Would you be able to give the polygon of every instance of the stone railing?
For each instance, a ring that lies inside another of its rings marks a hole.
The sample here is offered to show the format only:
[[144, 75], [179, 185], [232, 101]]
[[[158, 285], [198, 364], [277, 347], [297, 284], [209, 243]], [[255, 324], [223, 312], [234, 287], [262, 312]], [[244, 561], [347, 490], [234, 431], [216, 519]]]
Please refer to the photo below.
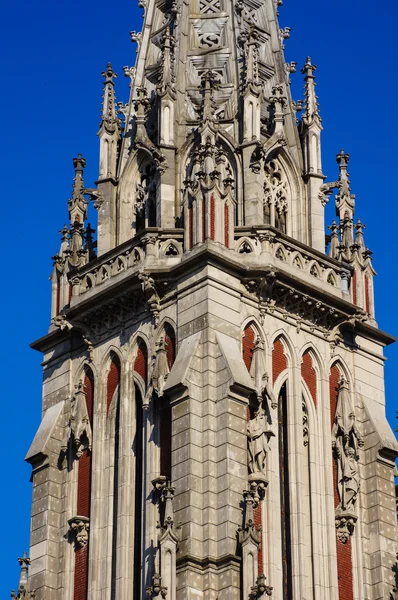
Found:
[[94, 288], [101, 286], [113, 278], [124, 272], [142, 267], [146, 258], [151, 257], [157, 259], [169, 259], [169, 262], [178, 262], [183, 252], [183, 229], [178, 229], [159, 232], [154, 228], [146, 231], [109, 252], [97, 258], [70, 275], [70, 280], [72, 287], [72, 297], [83, 295]]
[[[157, 261], [165, 258], [169, 265], [178, 264], [183, 254], [183, 241], [184, 231], [180, 229], [159, 232], [156, 228], [152, 228], [81, 267], [70, 274], [70, 282], [72, 286], [72, 297], [81, 296], [127, 271], [139, 270], [145, 267], [146, 258]], [[237, 227], [235, 231], [234, 249], [240, 256], [240, 260], [248, 263], [254, 258], [266, 254], [275, 259], [275, 266], [285, 263], [288, 268], [303, 272], [339, 290], [347, 290], [351, 272], [348, 266], [317, 251], [289, 237], [272, 227], [253, 228], [249, 227]]]
[[316, 250], [312, 249], [298, 241], [291, 238], [272, 227], [259, 228], [237, 227], [235, 231], [235, 242], [234, 249], [241, 254], [243, 261], [245, 256], [256, 255], [267, 253], [274, 257], [276, 266], [283, 263], [314, 277], [333, 287], [346, 291], [351, 274], [349, 266], [327, 256]]

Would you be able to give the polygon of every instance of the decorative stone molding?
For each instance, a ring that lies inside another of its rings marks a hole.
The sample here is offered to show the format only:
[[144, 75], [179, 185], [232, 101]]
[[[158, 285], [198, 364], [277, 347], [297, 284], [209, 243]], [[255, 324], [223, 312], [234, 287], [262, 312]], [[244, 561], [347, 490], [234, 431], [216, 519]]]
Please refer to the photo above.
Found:
[[335, 522], [337, 537], [340, 542], [344, 544], [348, 542], [349, 537], [353, 535], [353, 534], [358, 517], [356, 515], [346, 512], [336, 513]]
[[306, 403], [304, 399], [302, 400], [303, 426], [303, 445], [306, 447], [310, 446], [309, 445], [309, 432], [308, 415], [308, 411]]
[[358, 458], [358, 449], [363, 447], [364, 442], [357, 428], [355, 414], [351, 401], [350, 393], [347, 382], [343, 377], [339, 384], [339, 390], [335, 417], [332, 429], [332, 445], [337, 465], [337, 489], [340, 501], [337, 510], [343, 513], [352, 511], [355, 505], [360, 488], [360, 481], [357, 464]]
[[277, 280], [276, 271], [269, 269], [265, 276], [254, 279], [248, 280], [244, 283], [247, 290], [251, 293], [255, 293], [258, 297], [260, 305], [259, 308], [262, 322], [267, 312], [273, 314], [275, 310], [283, 313], [284, 318], [294, 315], [299, 319], [309, 322], [312, 328], [318, 328], [326, 330], [331, 330], [337, 325], [339, 321], [343, 321], [346, 317], [343, 313], [322, 301], [311, 296], [307, 293], [302, 292], [286, 283]]
[[[290, 239], [286, 235], [270, 226], [268, 230], [259, 229], [255, 231], [244, 228], [237, 229], [235, 236], [236, 241], [235, 245], [236, 249], [240, 247], [239, 240], [246, 241], [249, 237], [251, 242], [261, 241], [261, 251], [269, 253], [288, 265], [296, 267], [306, 273], [310, 274], [312, 267], [316, 267], [317, 275], [320, 280], [340, 290], [341, 279], [343, 276], [349, 279], [351, 274], [350, 269], [329, 258], [325, 255], [323, 258], [309, 248], [305, 249], [295, 241]], [[260, 253], [259, 249], [256, 253]]]
[[[158, 542], [160, 550], [160, 555], [161, 573], [156, 575], [156, 583], [154, 578], [154, 584], [146, 590], [154, 597], [158, 598], [167, 596], [170, 600], [176, 600], [176, 555], [178, 544], [180, 538], [179, 531], [179, 526], [175, 526], [173, 504], [175, 489], [169, 484], [164, 476], [160, 476], [151, 482], [157, 494], [158, 499], [165, 504], [163, 522], [157, 525], [160, 530]], [[165, 584], [162, 587], [161, 580]]]
[[257, 575], [258, 553], [261, 540], [261, 528], [256, 528], [254, 520], [254, 509], [258, 503], [256, 496], [257, 489], [253, 487], [243, 492], [244, 502], [245, 502], [244, 521], [243, 526], [238, 529], [238, 540], [242, 550], [242, 564], [243, 598], [249, 598], [253, 588], [257, 582]]
[[89, 518], [82, 516], [76, 516], [68, 520], [69, 526], [70, 539], [74, 541], [76, 551], [81, 549], [87, 546], [89, 539]]
[[160, 299], [157, 291], [155, 287], [155, 283], [152, 277], [144, 273], [140, 273], [138, 276], [142, 283], [142, 290], [144, 293], [149, 309], [153, 316], [154, 320], [154, 324], [155, 328], [157, 327], [159, 322], [160, 304]]
[[254, 544], [257, 552], [261, 539], [261, 529], [256, 528], [254, 520], [254, 510], [258, 503], [255, 496], [256, 493], [254, 489], [253, 489], [243, 491], [243, 495], [245, 504], [245, 512], [244, 525], [238, 529], [238, 537], [240, 545], [243, 547], [250, 543]]
[[76, 458], [80, 458], [84, 450], [91, 450], [92, 442], [92, 434], [90, 422], [87, 410], [86, 398], [83, 381], [81, 381], [75, 386], [76, 392], [71, 401], [72, 406], [65, 437], [61, 448], [65, 453], [71, 443], [76, 453]]
[[147, 597], [148, 596], [152, 598], [166, 598], [167, 594], [167, 588], [161, 585], [161, 578], [159, 574], [155, 573], [153, 576], [153, 582], [152, 586], [148, 587], [146, 590]]
[[255, 586], [252, 587], [250, 596], [250, 600], [258, 600], [263, 599], [264, 595], [268, 596], [272, 595], [273, 588], [271, 586], [267, 586], [265, 582], [266, 582], [266, 578], [264, 574], [258, 576]]

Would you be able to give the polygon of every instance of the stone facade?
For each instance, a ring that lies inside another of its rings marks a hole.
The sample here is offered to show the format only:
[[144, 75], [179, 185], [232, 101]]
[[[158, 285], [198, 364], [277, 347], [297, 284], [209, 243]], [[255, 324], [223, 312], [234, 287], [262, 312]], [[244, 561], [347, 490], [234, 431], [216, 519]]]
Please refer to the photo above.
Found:
[[[379, 330], [375, 319], [371, 253], [364, 243], [363, 224], [353, 222], [355, 205], [348, 174], [349, 155], [342, 150], [337, 156], [338, 172], [335, 182], [325, 182], [321, 164], [321, 123], [311, 58], [304, 64], [305, 102], [292, 102], [288, 80], [296, 65], [284, 62], [283, 47], [290, 30], [278, 28], [278, 0], [147, 0], [142, 32], [131, 34], [138, 47], [136, 66], [124, 69], [131, 82], [130, 102], [120, 106], [115, 99], [115, 74], [110, 64], [105, 71], [103, 110], [100, 131], [100, 173], [95, 189], [84, 187], [84, 157], [74, 159], [75, 175], [72, 196], [68, 203], [70, 225], [62, 230], [61, 250], [55, 255], [52, 282], [52, 318], [49, 332], [31, 346], [43, 353], [43, 419], [26, 458], [32, 465], [33, 496], [30, 559], [20, 559], [23, 569], [18, 597], [42, 600], [141, 600], [146, 597], [176, 600], [255, 600], [271, 596], [276, 600], [386, 600], [394, 597], [397, 538], [394, 466], [398, 445], [385, 417], [383, 350], [394, 338]], [[324, 206], [332, 195], [338, 219], [331, 226], [325, 252]], [[86, 219], [90, 200], [98, 211], [97, 239]]]

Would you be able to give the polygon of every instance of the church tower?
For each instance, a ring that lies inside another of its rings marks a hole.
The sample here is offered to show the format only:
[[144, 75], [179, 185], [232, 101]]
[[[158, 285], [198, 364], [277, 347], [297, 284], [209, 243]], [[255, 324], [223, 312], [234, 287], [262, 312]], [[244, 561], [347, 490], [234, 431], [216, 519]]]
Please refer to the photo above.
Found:
[[[128, 104], [116, 103], [116, 74], [110, 64], [105, 69], [98, 180], [94, 189], [84, 184], [85, 158], [75, 157], [73, 191], [68, 203], [69, 223], [62, 229], [60, 250], [53, 258], [51, 328], [31, 346], [44, 354], [42, 422], [25, 459], [32, 465], [33, 496], [30, 555], [21, 559], [23, 571], [17, 597], [41, 600], [265, 600], [388, 600], [398, 595], [394, 580], [397, 544], [394, 468], [398, 447], [385, 415], [383, 348], [394, 339], [378, 329], [375, 317], [372, 256], [364, 241], [364, 224], [354, 219], [355, 203], [349, 180], [349, 155], [342, 149], [337, 156], [336, 181], [326, 183], [321, 161], [322, 124], [315, 88], [316, 67], [308, 57], [302, 69], [305, 87], [304, 101], [293, 102], [288, 82], [297, 65], [284, 62], [284, 42], [291, 30], [278, 27], [279, 0], [146, 0], [142, 32], [130, 34], [137, 45], [136, 65], [123, 69], [131, 83]], [[335, 201], [336, 217], [325, 236], [324, 207]], [[95, 230], [87, 222], [89, 201], [99, 213]]]

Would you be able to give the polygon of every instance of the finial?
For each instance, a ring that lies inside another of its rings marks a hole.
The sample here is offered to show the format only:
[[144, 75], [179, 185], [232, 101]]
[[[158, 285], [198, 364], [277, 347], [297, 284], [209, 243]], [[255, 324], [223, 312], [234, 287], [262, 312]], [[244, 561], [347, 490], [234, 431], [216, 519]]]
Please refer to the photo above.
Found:
[[258, 49], [259, 43], [257, 30], [252, 25], [246, 38], [246, 48], [245, 52], [246, 58], [246, 87], [250, 87], [251, 91], [255, 93], [259, 93], [260, 89], [258, 69]]
[[110, 62], [108, 62], [106, 70], [100, 74], [105, 78], [105, 84], [110, 82], [113, 86], [114, 84], [113, 79], [117, 79], [117, 75], [113, 70], [112, 66]]
[[214, 91], [219, 85], [219, 81], [218, 74], [211, 70], [207, 70], [202, 74], [201, 79], [201, 85], [203, 92], [203, 115], [202, 113], [203, 122], [215, 120], [214, 113], [214, 108], [213, 97]]
[[339, 166], [340, 170], [340, 172], [347, 169], [348, 164], [350, 157], [350, 155], [343, 150], [345, 149], [342, 149], [339, 154], [336, 155], [336, 161]]
[[100, 138], [105, 133], [112, 134], [116, 132], [120, 133], [120, 120], [117, 113], [115, 93], [114, 85], [115, 86], [114, 80], [118, 77], [114, 71], [110, 62], [108, 62], [107, 69], [101, 74], [105, 78], [104, 85], [103, 102], [100, 129], [98, 133]]
[[[70, 216], [71, 222], [77, 221], [81, 221], [80, 216], [84, 221], [85, 209], [79, 205], [83, 202], [85, 205], [87, 204], [83, 197], [84, 187], [84, 178], [83, 180], [84, 169], [86, 166], [86, 159], [79, 153], [77, 157], [73, 159], [73, 163], [75, 171], [75, 176], [73, 181], [72, 194], [72, 198], [69, 202], [69, 206]], [[75, 215], [73, 209], [80, 206], [82, 215]]]
[[79, 253], [83, 246], [83, 236], [84, 222], [87, 217], [87, 212], [88, 202], [85, 197], [84, 180], [83, 175], [86, 164], [85, 158], [79, 153], [77, 157], [73, 159], [75, 174], [72, 191], [72, 196], [68, 202], [68, 206], [70, 222], [70, 240], [71, 238], [70, 249], [72, 252], [70, 260], [76, 265], [79, 263]]
[[82, 155], [80, 152], [77, 157], [73, 159], [73, 163], [76, 173], [83, 173], [83, 171], [86, 166], [86, 160]]
[[35, 592], [33, 591], [28, 592], [28, 568], [31, 561], [27, 556], [25, 551], [22, 558], [18, 558], [18, 561], [21, 567], [20, 582], [19, 580], [18, 594], [16, 595], [14, 589], [11, 593], [11, 598], [15, 600], [28, 600], [28, 598], [33, 600], [35, 597]]
[[365, 250], [364, 235], [363, 230], [367, 227], [358, 219], [356, 224], [355, 225], [355, 233], [356, 231], [355, 240], [355, 244], [358, 248], [359, 249], [363, 251]]
[[312, 64], [311, 58], [307, 56], [307, 60], [301, 72], [305, 75], [305, 112], [303, 116], [303, 123], [308, 126], [316, 121], [320, 125], [321, 120], [319, 112], [319, 106], [317, 96], [315, 92], [315, 78], [314, 74], [317, 69], [316, 65]]
[[305, 75], [308, 76], [313, 77], [314, 75], [313, 76], [314, 73], [317, 69], [316, 65], [313, 65], [311, 59], [311, 57], [307, 57], [306, 63], [305, 64], [301, 72]]
[[162, 54], [161, 55], [161, 68], [162, 70], [161, 81], [158, 87], [158, 91], [161, 95], [163, 93], [168, 89], [174, 91], [174, 84], [175, 80], [174, 69], [174, 61], [175, 63], [174, 52], [175, 40], [170, 31], [170, 27], [167, 27], [161, 41], [162, 46], [161, 47]]
[[[352, 234], [352, 220], [354, 215], [355, 201], [355, 196], [351, 192], [349, 176], [347, 169], [350, 156], [342, 149], [336, 157], [337, 164], [339, 165], [339, 170], [338, 193], [335, 198], [336, 202], [336, 213], [340, 220], [340, 224], [342, 231], [342, 242], [348, 250], [353, 243]], [[349, 259], [348, 254], [344, 259]]]
[[339, 238], [339, 226], [336, 222], [334, 219], [332, 223], [328, 228], [331, 231], [330, 238], [329, 256], [333, 258], [337, 258], [338, 257], [340, 241]]
[[26, 553], [25, 551], [22, 558], [18, 558], [18, 561], [21, 567], [21, 572], [20, 576], [19, 589], [22, 587], [24, 588], [28, 583], [28, 568], [30, 564], [30, 558], [28, 558]]

